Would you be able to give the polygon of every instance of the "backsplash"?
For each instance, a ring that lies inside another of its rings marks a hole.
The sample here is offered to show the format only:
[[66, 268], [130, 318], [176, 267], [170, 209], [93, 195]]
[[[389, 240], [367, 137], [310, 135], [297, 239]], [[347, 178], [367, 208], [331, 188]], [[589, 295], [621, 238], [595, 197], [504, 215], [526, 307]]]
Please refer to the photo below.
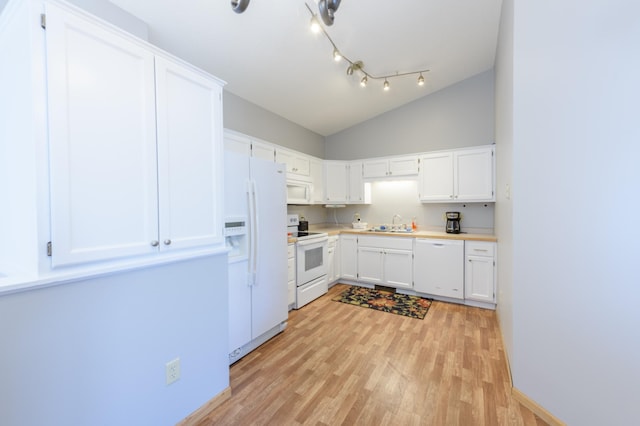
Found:
[[353, 220], [355, 214], [359, 213], [362, 221], [373, 225], [391, 223], [394, 215], [401, 215], [401, 220], [396, 219], [396, 223], [402, 223], [411, 224], [411, 219], [415, 217], [419, 229], [444, 230], [446, 220], [443, 214], [448, 211], [458, 211], [462, 213], [461, 227], [463, 232], [493, 233], [494, 223], [494, 203], [453, 203], [449, 204], [437, 203], [421, 203], [418, 198], [417, 180], [402, 180], [372, 182], [371, 188], [372, 200], [371, 205], [348, 205], [343, 208], [327, 208], [320, 206], [288, 206], [288, 214], [296, 213], [306, 218], [310, 224], [328, 223], [349, 225]]

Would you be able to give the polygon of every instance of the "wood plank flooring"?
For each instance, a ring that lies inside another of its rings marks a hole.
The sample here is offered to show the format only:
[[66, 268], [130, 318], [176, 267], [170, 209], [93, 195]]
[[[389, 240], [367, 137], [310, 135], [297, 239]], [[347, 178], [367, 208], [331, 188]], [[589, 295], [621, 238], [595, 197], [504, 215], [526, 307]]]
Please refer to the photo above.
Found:
[[543, 421], [512, 398], [502, 344], [494, 311], [434, 301], [424, 321], [331, 301], [332, 297], [345, 289], [345, 285], [335, 285], [326, 295], [297, 311], [290, 312], [288, 329], [231, 366], [232, 397], [205, 417], [197, 426], [226, 425], [546, 425]]

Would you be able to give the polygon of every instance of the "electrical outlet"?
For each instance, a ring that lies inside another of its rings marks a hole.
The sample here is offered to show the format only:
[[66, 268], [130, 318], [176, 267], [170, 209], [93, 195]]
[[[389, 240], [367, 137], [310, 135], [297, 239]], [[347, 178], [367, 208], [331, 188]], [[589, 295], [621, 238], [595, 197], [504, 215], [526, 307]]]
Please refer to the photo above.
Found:
[[166, 366], [166, 384], [168, 385], [173, 383], [180, 378], [180, 358], [175, 359], [170, 361], [166, 363], [165, 368]]

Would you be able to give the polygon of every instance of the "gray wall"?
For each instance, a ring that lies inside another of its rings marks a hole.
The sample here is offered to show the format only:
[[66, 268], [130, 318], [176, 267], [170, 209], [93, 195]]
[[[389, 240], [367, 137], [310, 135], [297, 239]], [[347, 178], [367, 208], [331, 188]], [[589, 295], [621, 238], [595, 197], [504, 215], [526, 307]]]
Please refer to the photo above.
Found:
[[326, 138], [326, 158], [348, 160], [474, 146], [494, 143], [494, 90], [493, 71], [489, 70], [449, 87]]
[[[206, 257], [81, 280], [52, 287], [0, 296], [0, 325], [2, 340], [0, 364], [4, 366], [0, 386], [0, 423], [7, 426], [72, 425], [174, 425], [228, 387], [228, 319], [227, 294], [227, 256]], [[165, 384], [165, 363], [177, 357], [181, 360], [181, 378], [170, 386]]]
[[224, 124], [225, 128], [237, 131], [247, 135], [251, 136], [324, 159], [325, 144], [324, 137], [300, 126], [282, 117], [243, 99], [225, 90], [224, 95]]
[[[504, 17], [500, 43], [514, 45], [500, 50], [498, 61], [499, 111], [502, 115], [504, 104], [513, 101], [513, 116], [499, 117], [498, 148], [512, 146], [512, 152], [499, 158], [499, 162], [512, 161], [512, 225], [499, 223], [499, 235], [513, 240], [512, 283], [500, 282], [500, 286], [511, 285], [512, 314], [500, 315], [502, 329], [513, 328], [511, 358], [514, 386], [569, 425], [637, 424], [640, 346], [640, 272], [634, 247], [640, 236], [638, 226], [615, 227], [617, 217], [626, 225], [627, 214], [638, 210], [640, 127], [637, 123], [640, 72], [638, 4], [624, 0], [601, 1], [523, 2], [504, 0], [504, 10], [513, 10], [513, 17]], [[509, 276], [509, 265], [499, 260], [499, 276]], [[498, 206], [499, 218], [509, 215], [509, 206]], [[501, 184], [508, 183], [509, 177], [501, 176]]]

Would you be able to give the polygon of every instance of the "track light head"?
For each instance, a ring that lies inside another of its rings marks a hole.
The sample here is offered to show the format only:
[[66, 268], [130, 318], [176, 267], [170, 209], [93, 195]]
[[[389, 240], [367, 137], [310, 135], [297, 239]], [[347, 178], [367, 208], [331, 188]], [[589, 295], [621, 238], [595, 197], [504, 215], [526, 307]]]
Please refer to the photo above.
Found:
[[334, 61], [338, 62], [342, 59], [342, 55], [340, 53], [337, 49], [334, 49], [333, 54]]
[[320, 0], [318, 3], [319, 12], [322, 19], [325, 24], [329, 26], [333, 25], [334, 19], [334, 15], [338, 8], [340, 4], [341, 0]]
[[368, 82], [368, 78], [366, 75], [361, 79], [360, 84], [362, 87], [366, 87]]
[[355, 72], [353, 71], [358, 71], [362, 69], [364, 66], [363, 62], [361, 61], [357, 61], [353, 63], [352, 64], [351, 62], [346, 71], [347, 75], [351, 75]]
[[384, 91], [388, 91], [390, 89], [390, 85], [387, 79], [385, 78], [383, 85], [383, 89]]
[[423, 73], [420, 73], [418, 79], [418, 84], [419, 86], [423, 86], [425, 84], [425, 80], [422, 74]]
[[239, 14], [244, 12], [248, 6], [250, 1], [251, 0], [231, 0], [231, 6], [233, 11]]

